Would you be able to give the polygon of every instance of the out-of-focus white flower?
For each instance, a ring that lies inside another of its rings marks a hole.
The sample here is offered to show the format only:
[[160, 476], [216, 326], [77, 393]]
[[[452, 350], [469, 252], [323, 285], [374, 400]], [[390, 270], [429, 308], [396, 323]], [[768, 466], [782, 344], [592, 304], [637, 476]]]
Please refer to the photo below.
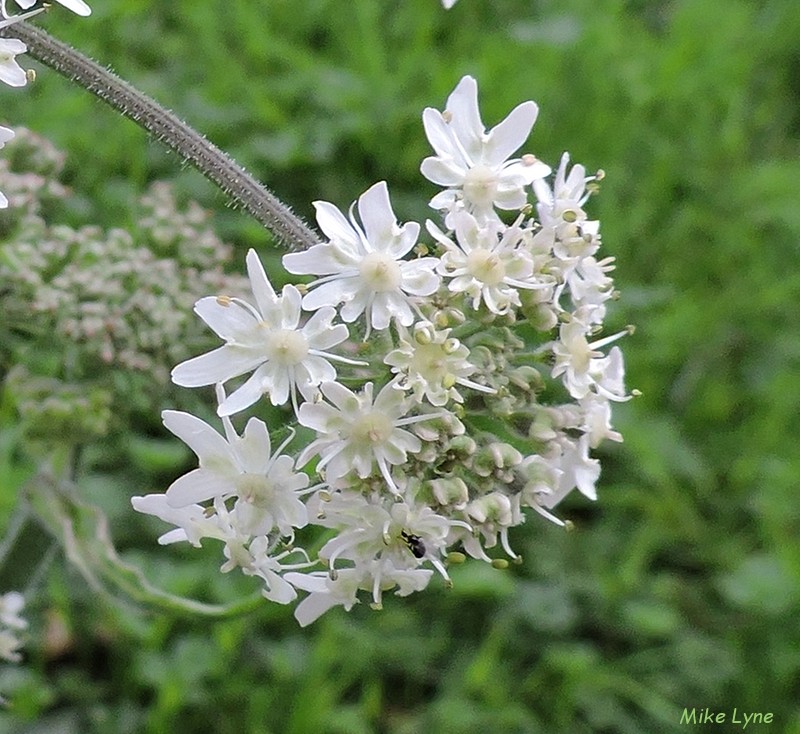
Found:
[[425, 159], [421, 165], [421, 173], [431, 181], [447, 188], [431, 200], [430, 207], [452, 212], [461, 199], [469, 210], [482, 219], [493, 213], [493, 206], [506, 210], [521, 209], [527, 202], [526, 186], [550, 173], [550, 168], [529, 153], [518, 159], [510, 159], [511, 155], [526, 141], [538, 114], [538, 106], [532, 101], [521, 103], [500, 123], [487, 133], [479, 113], [477, 82], [472, 76], [464, 76], [448, 98], [444, 113], [428, 107], [423, 111], [423, 122], [428, 139], [437, 155]]
[[0, 596], [0, 624], [15, 630], [22, 630], [28, 627], [27, 621], [20, 615], [25, 605], [24, 597], [21, 593], [14, 591], [10, 591]]
[[255, 369], [252, 376], [220, 404], [218, 412], [221, 416], [231, 415], [253, 405], [263, 394], [268, 394], [273, 405], [282, 405], [291, 397], [296, 407], [296, 389], [308, 400], [313, 399], [321, 382], [335, 380], [336, 371], [329, 361], [353, 362], [325, 351], [347, 339], [348, 331], [344, 324], [332, 325], [337, 312], [330, 306], [321, 308], [301, 328], [301, 295], [294, 285], [285, 285], [281, 298], [276, 295], [255, 252], [251, 249], [247, 256], [247, 269], [257, 307], [239, 299], [224, 297], [206, 297], [196, 302], [195, 311], [227, 344], [215, 350], [184, 362], [173, 368], [172, 379], [177, 385], [195, 387], [221, 383]]
[[19, 87], [24, 86], [27, 82], [27, 78], [25, 70], [20, 67], [15, 58], [19, 54], [23, 53], [27, 51], [27, 47], [22, 41], [12, 38], [0, 38], [0, 80], [12, 87]]
[[190, 414], [176, 411], [164, 411], [162, 415], [165, 426], [191, 448], [199, 458], [200, 467], [174, 481], [165, 494], [170, 507], [180, 508], [218, 498], [224, 500], [235, 497], [236, 504], [231, 514], [241, 531], [249, 535], [267, 535], [276, 529], [284, 536], [290, 536], [295, 528], [305, 527], [307, 521], [306, 507], [297, 494], [309, 485], [308, 475], [294, 471], [294, 460], [281, 452], [285, 444], [272, 455], [269, 433], [263, 421], [253, 418], [248, 421], [242, 436], [237, 435], [229, 419], [223, 418], [225, 438], [203, 421]]
[[445, 9], [449, 9], [453, 7], [457, 1], [458, 0], [442, 0], [442, 4]]
[[303, 298], [303, 308], [313, 310], [343, 304], [340, 310], [341, 319], [350, 324], [366, 311], [368, 327], [385, 330], [393, 318], [406, 327], [414, 321], [414, 298], [432, 295], [438, 288], [439, 280], [435, 273], [436, 259], [431, 257], [403, 260], [415, 245], [419, 232], [418, 223], [398, 224], [390, 202], [386, 182], [378, 182], [358, 198], [359, 225], [351, 208], [348, 221], [338, 208], [327, 202], [315, 202], [318, 224], [330, 242], [315, 245], [305, 252], [288, 254], [283, 257], [283, 264], [290, 273], [325, 276], [309, 285], [313, 290]]
[[371, 475], [375, 463], [393, 494], [401, 494], [391, 474], [391, 466], [404, 464], [408, 452], [415, 453], [421, 449], [420, 438], [400, 427], [423, 420], [427, 420], [435, 416], [428, 415], [405, 417], [409, 408], [409, 402], [401, 391], [396, 389], [391, 383], [385, 386], [373, 401], [373, 383], [367, 383], [362, 393], [357, 395], [339, 383], [329, 382], [321, 384], [321, 390], [328, 402], [304, 403], [297, 414], [299, 423], [316, 431], [318, 437], [304, 449], [298, 459], [298, 466], [303, 466], [317, 453], [321, 457], [317, 467], [318, 472], [324, 469], [327, 481], [333, 485], [352, 470], [362, 479]]
[[19, 651], [23, 643], [18, 634], [28, 627], [28, 623], [21, 615], [25, 602], [23, 595], [13, 590], [0, 596], [0, 659], [10, 662], [19, 662], [22, 657]]
[[489, 222], [481, 225], [476, 218], [467, 212], [461, 211], [454, 215], [456, 243], [429, 220], [427, 224], [428, 231], [446, 250], [437, 269], [440, 274], [450, 279], [448, 289], [452, 292], [463, 292], [472, 299], [472, 308], [477, 309], [482, 300], [490, 311], [497, 314], [506, 314], [514, 307], [520, 306], [518, 289], [547, 288], [553, 284], [552, 277], [535, 274], [533, 257], [523, 246], [523, 234], [518, 226], [506, 227], [499, 223]]

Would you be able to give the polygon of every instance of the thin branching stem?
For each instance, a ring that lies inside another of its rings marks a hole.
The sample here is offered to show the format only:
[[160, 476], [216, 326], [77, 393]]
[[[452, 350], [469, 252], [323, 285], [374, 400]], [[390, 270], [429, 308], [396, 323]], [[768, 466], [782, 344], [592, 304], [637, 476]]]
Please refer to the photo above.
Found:
[[192, 164], [227, 194], [237, 204], [241, 206], [258, 220], [290, 250], [303, 250], [320, 241], [320, 237], [264, 186], [226, 154], [175, 115], [104, 67], [39, 28], [23, 21], [0, 30], [0, 36], [14, 36], [26, 44], [32, 57], [78, 84], [145, 129]]

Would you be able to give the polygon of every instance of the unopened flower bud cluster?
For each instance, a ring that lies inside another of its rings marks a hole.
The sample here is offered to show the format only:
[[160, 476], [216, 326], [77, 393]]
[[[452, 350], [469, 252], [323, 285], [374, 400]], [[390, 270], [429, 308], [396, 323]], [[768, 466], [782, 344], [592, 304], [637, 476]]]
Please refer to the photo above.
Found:
[[[465, 556], [501, 565], [517, 557], [509, 542], [509, 529], [524, 522], [526, 507], [564, 526], [552, 510], [574, 489], [593, 500], [601, 465], [590, 453], [605, 440], [622, 440], [611, 424], [611, 404], [627, 399], [620, 348], [603, 349], [625, 333], [602, 336], [607, 301], [615, 295], [612, 279], [613, 259], [600, 257], [599, 222], [590, 220], [583, 206], [600, 181], [564, 155], [555, 173], [530, 153], [512, 157], [527, 140], [539, 110], [532, 101], [520, 105], [488, 132], [479, 117], [476, 80], [466, 76], [451, 94], [444, 112], [426, 108], [422, 120], [434, 154], [422, 161], [422, 175], [443, 189], [431, 201], [443, 222], [398, 223], [384, 182], [371, 186], [345, 214], [329, 202], [316, 202], [317, 223], [327, 239], [303, 252], [283, 256], [288, 273], [314, 278], [275, 290], [254, 250], [246, 259], [252, 299], [211, 295], [196, 302], [195, 311], [223, 342], [217, 349], [177, 365], [172, 381], [186, 387], [215, 386], [223, 433], [187, 412], [165, 411], [164, 425], [196, 453], [200, 466], [175, 481], [165, 493], [133, 498], [134, 507], [174, 525], [159, 542], [218, 540], [224, 544], [224, 572], [236, 568], [261, 580], [265, 597], [282, 604], [300, 600], [294, 615], [305, 625], [336, 605], [349, 609], [364, 598], [378, 609], [388, 589], [402, 596], [424, 589], [436, 572], [449, 584], [447, 563]], [[232, 419], [262, 400], [283, 408], [308, 439], [251, 417], [239, 434]], [[301, 543], [310, 526], [324, 527], [327, 540], [313, 558]]]

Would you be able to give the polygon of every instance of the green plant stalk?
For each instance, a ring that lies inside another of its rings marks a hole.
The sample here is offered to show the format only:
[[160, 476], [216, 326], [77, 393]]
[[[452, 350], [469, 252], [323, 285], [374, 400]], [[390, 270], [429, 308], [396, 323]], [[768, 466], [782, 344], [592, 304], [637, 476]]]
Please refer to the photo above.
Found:
[[30, 55], [37, 60], [78, 84], [142, 127], [191, 163], [238, 204], [258, 220], [290, 250], [303, 250], [320, 241], [320, 237], [264, 186], [226, 154], [175, 115], [104, 67], [42, 30], [24, 21], [0, 30], [0, 36], [10, 36], [18, 38], [26, 44]]

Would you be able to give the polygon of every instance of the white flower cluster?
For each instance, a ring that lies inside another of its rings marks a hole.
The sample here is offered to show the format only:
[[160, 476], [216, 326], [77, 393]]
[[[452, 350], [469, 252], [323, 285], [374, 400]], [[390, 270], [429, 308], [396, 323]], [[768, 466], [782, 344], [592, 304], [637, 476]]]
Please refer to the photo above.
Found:
[[24, 605], [24, 596], [18, 592], [8, 592], [0, 596], [0, 659], [10, 662], [19, 662], [22, 656], [18, 650], [23, 644], [19, 634], [28, 628], [28, 623], [21, 615]]
[[[8, 38], [0, 38], [0, 81], [13, 87], [25, 86], [31, 75], [19, 66], [16, 60], [16, 56], [27, 51], [27, 47], [20, 39]], [[21, 9], [29, 11], [21, 14], [11, 15], [7, 9], [7, 0], [0, 0], [0, 29], [4, 28], [20, 21], [38, 14], [44, 10], [45, 6], [32, 10], [28, 10], [36, 4], [37, 0], [14, 0]], [[82, 0], [55, 0], [62, 5], [78, 15], [87, 16], [92, 12], [89, 6]], [[0, 149], [14, 136], [13, 130], [0, 125]], [[5, 195], [0, 191], [0, 209], [7, 208], [8, 201]]]
[[[583, 206], [601, 176], [589, 176], [564, 155], [550, 185], [551, 169], [531, 154], [511, 158], [529, 136], [539, 109], [532, 101], [520, 105], [488, 132], [479, 117], [476, 80], [465, 76], [451, 94], [444, 112], [426, 108], [422, 121], [435, 154], [422, 162], [421, 173], [444, 188], [430, 203], [443, 214], [444, 229], [428, 220], [429, 244], [419, 243], [420, 224], [398, 223], [384, 182], [371, 186], [345, 214], [328, 202], [316, 202], [317, 222], [327, 241], [282, 258], [288, 273], [316, 278], [309, 283], [273, 288], [254, 250], [246, 256], [253, 301], [224, 296], [202, 298], [194, 310], [225, 344], [176, 366], [172, 381], [186, 387], [215, 385], [225, 436], [191, 414], [166, 410], [163, 423], [196, 453], [200, 466], [174, 482], [165, 493], [133, 498], [133, 507], [175, 525], [159, 542], [222, 540], [226, 571], [236, 567], [263, 580], [265, 597], [285, 604], [307, 591], [294, 614], [303, 626], [338, 604], [350, 610], [364, 590], [376, 609], [389, 589], [402, 596], [425, 588], [436, 570], [449, 585], [446, 563], [471, 557], [503, 566], [486, 552], [498, 545], [514, 560], [507, 531], [522, 522], [527, 507], [564, 526], [551, 511], [573, 488], [594, 500], [600, 465], [589, 453], [605, 439], [622, 440], [611, 426], [611, 402], [626, 400], [621, 350], [599, 351], [627, 332], [598, 338], [612, 289], [613, 258], [598, 259], [599, 222], [589, 220]], [[266, 423], [252, 417], [239, 436], [230, 418], [264, 398], [288, 411], [310, 439], [301, 446], [293, 431], [271, 426], [286, 439], [274, 453]], [[309, 526], [324, 527], [329, 535], [314, 559], [298, 543], [297, 532]]]

